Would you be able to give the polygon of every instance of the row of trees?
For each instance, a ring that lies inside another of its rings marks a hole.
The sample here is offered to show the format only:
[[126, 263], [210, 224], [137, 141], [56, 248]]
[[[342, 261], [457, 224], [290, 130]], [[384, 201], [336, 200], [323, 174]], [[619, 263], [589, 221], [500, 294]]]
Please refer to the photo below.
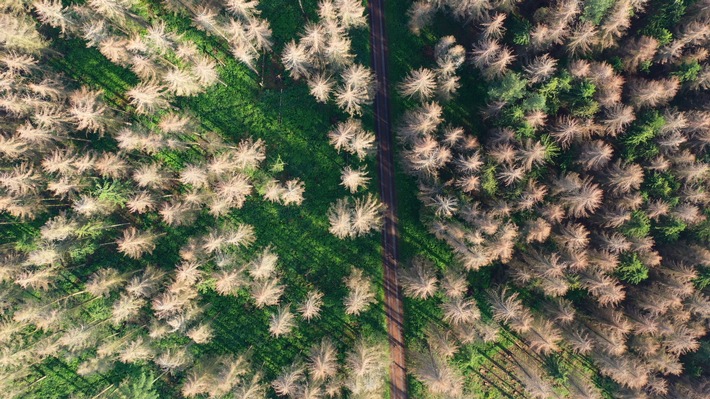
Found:
[[[410, 11], [410, 29], [418, 34], [439, 10], [470, 22], [470, 62], [488, 82], [488, 103], [481, 113], [485, 133], [473, 134], [444, 122], [447, 83], [429, 69], [415, 69], [401, 82], [400, 93], [421, 103], [404, 114], [398, 131], [405, 167], [417, 178], [431, 231], [450, 245], [466, 270], [505, 263], [504, 287], [488, 295], [494, 318], [522, 340], [526, 355], [513, 354], [504, 362], [530, 397], [555, 397], [555, 383], [536, 364], [555, 352], [592, 358], [595, 369], [619, 384], [616, 395], [635, 397], [671, 397], [681, 391], [692, 397], [702, 397], [703, 380], [680, 378], [685, 370], [679, 356], [698, 350], [706, 333], [709, 303], [701, 273], [709, 267], [707, 245], [708, 169], [706, 147], [709, 115], [704, 111], [703, 76], [708, 20], [702, 5], [689, 9], [682, 26], [671, 38], [646, 36], [641, 22], [632, 28], [632, 15], [643, 15], [643, 2], [583, 3], [563, 0], [547, 6], [494, 2], [414, 2]], [[416, 264], [402, 275], [405, 294], [424, 299], [432, 295], [442, 302], [442, 319], [455, 331], [466, 307], [435, 293], [437, 278], [432, 269]], [[566, 389], [572, 397], [599, 397], [598, 391], [586, 383], [582, 364], [571, 360], [568, 365], [575, 372]], [[519, 21], [510, 21], [513, 8], [517, 20], [529, 13], [528, 30], [521, 32]], [[428, 381], [429, 391], [437, 393], [437, 384]], [[524, 302], [516, 293], [519, 289], [527, 294]]]
[[232, 55], [257, 73], [256, 61], [260, 53], [271, 51], [273, 43], [271, 30], [268, 21], [260, 17], [259, 1], [230, 0], [211, 2], [172, 0], [166, 0], [162, 3], [175, 14], [187, 16], [191, 18], [195, 27], [209, 35], [214, 36], [226, 42]]
[[362, 3], [356, 0], [327, 0], [319, 3], [318, 13], [319, 21], [307, 23], [298, 41], [287, 43], [282, 54], [282, 63], [293, 79], [306, 79], [310, 88], [310, 93], [318, 102], [327, 103], [333, 98], [338, 107], [353, 117], [362, 114], [362, 107], [371, 103], [373, 99], [373, 74], [368, 68], [356, 62], [352, 49], [352, 42], [348, 34], [350, 30], [366, 26], [365, 8]]
[[281, 396], [291, 398], [318, 398], [323, 397], [338, 398], [345, 387], [355, 397], [380, 397], [386, 388], [387, 362], [386, 352], [383, 343], [360, 338], [345, 356], [346, 367], [342, 366], [338, 360], [339, 352], [331, 340], [324, 338], [320, 343], [311, 347], [305, 361], [299, 359], [286, 368], [282, 372], [272, 384], [276, 393]]
[[[282, 63], [294, 80], [306, 79], [312, 95], [318, 103], [329, 103], [333, 98], [336, 105], [350, 117], [344, 121], [336, 124], [328, 135], [330, 144], [339, 152], [343, 152], [357, 164], [344, 166], [341, 173], [341, 183], [352, 195], [366, 190], [370, 179], [365, 162], [374, 151], [375, 135], [365, 130], [357, 116], [361, 116], [364, 106], [372, 103], [374, 94], [374, 78], [370, 69], [356, 62], [349, 34], [351, 30], [366, 26], [365, 8], [361, 2], [356, 0], [327, 0], [319, 3], [318, 10], [319, 21], [307, 23], [298, 40], [286, 44], [282, 54]], [[328, 212], [331, 233], [341, 239], [362, 236], [380, 228], [382, 205], [376, 197], [369, 195], [352, 200], [347, 196], [332, 204]]]
[[113, 63], [130, 69], [140, 78], [141, 82], [125, 93], [138, 114], [152, 114], [167, 107], [172, 96], [195, 96], [218, 82], [217, 64], [212, 58], [201, 53], [193, 43], [170, 31], [163, 21], [150, 22], [134, 11], [126, 4], [114, 2], [93, 2], [82, 5], [62, 6], [61, 2], [50, 0], [40, 0], [31, 4], [41, 22], [60, 29], [61, 33], [83, 39], [87, 46], [96, 48]]

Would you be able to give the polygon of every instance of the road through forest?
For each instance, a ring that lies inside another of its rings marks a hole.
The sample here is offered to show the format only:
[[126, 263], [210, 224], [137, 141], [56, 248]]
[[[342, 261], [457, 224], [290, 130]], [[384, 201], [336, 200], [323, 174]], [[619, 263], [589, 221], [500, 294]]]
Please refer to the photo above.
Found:
[[392, 137], [390, 126], [387, 69], [387, 43], [386, 39], [383, 0], [369, 0], [369, 7], [371, 38], [372, 64], [376, 77], [376, 92], [374, 104], [375, 129], [378, 143], [378, 161], [381, 199], [385, 206], [383, 233], [383, 253], [385, 304], [391, 361], [390, 367], [391, 399], [403, 399], [408, 397], [407, 391], [403, 326], [403, 304], [397, 276], [398, 252], [398, 237], [394, 180], [395, 176]]

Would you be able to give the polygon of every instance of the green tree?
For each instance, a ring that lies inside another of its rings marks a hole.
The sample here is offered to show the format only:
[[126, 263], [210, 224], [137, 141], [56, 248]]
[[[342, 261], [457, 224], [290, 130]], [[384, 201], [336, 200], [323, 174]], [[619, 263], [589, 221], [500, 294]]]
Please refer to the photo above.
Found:
[[622, 280], [635, 285], [647, 279], [649, 275], [649, 270], [643, 263], [635, 252], [634, 254], [626, 254], [623, 256], [620, 264], [616, 271], [619, 278]]
[[614, 4], [614, 0], [591, 0], [586, 2], [585, 1], [584, 11], [582, 17], [582, 19], [592, 22], [596, 25], [600, 24], [603, 18]]
[[665, 45], [669, 43], [673, 40], [673, 34], [670, 32], [677, 27], [686, 10], [686, 4], [690, 2], [681, 0], [677, 1], [653, 0], [647, 4], [646, 8], [649, 12], [644, 16], [645, 21], [640, 25], [645, 27], [639, 33], [658, 39], [660, 45]]
[[646, 237], [650, 232], [651, 227], [651, 223], [649, 218], [642, 210], [637, 210], [633, 212], [631, 220], [626, 223], [622, 228], [623, 233], [627, 236], [635, 237], [640, 238]]
[[658, 149], [655, 145], [652, 140], [659, 132], [666, 122], [663, 116], [656, 110], [652, 110], [643, 114], [638, 120], [629, 130], [627, 134], [622, 140], [625, 145], [623, 158], [630, 162], [638, 158], [643, 158], [650, 159], [658, 153]]
[[699, 74], [703, 68], [697, 60], [694, 60], [693, 62], [681, 64], [677, 70], [670, 74], [679, 78], [681, 82], [691, 82], [696, 80]]
[[677, 241], [680, 235], [688, 226], [682, 221], [675, 218], [665, 218], [655, 227], [656, 235], [661, 241], [669, 243]]
[[129, 377], [123, 380], [115, 391], [110, 396], [111, 399], [158, 399], [159, 397], [158, 393], [154, 390], [153, 385], [154, 378], [152, 374], [141, 373], [138, 377], [134, 378]]
[[503, 78], [492, 85], [488, 92], [490, 98], [510, 103], [525, 96], [526, 92], [525, 88], [526, 88], [527, 81], [521, 77], [519, 73], [508, 73]]

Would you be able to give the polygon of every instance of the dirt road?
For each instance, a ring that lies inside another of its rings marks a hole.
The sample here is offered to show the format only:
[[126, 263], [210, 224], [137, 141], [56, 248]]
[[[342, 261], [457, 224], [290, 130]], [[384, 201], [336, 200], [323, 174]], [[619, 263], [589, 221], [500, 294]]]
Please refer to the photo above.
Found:
[[407, 391], [403, 326], [403, 305], [397, 277], [398, 252], [398, 237], [394, 180], [395, 176], [392, 137], [390, 126], [387, 72], [387, 44], [386, 40], [383, 0], [369, 0], [369, 7], [371, 38], [372, 64], [376, 77], [377, 89], [374, 103], [377, 140], [378, 144], [378, 159], [381, 201], [386, 205], [383, 230], [383, 255], [385, 302], [391, 361], [391, 399], [408, 398]]

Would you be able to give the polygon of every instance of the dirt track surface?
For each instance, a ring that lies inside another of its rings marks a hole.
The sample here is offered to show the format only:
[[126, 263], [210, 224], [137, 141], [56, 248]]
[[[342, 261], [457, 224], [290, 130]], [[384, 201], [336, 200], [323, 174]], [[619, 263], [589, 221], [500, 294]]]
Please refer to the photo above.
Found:
[[386, 206], [383, 229], [383, 253], [385, 304], [391, 359], [390, 371], [392, 399], [403, 399], [408, 397], [407, 391], [403, 326], [404, 321], [402, 299], [397, 276], [398, 252], [398, 237], [394, 180], [395, 176], [392, 139], [389, 115], [389, 101], [387, 75], [387, 44], [386, 40], [383, 0], [369, 0], [369, 7], [371, 36], [372, 66], [376, 74], [375, 119], [375, 128], [378, 144], [378, 162], [381, 200]]

